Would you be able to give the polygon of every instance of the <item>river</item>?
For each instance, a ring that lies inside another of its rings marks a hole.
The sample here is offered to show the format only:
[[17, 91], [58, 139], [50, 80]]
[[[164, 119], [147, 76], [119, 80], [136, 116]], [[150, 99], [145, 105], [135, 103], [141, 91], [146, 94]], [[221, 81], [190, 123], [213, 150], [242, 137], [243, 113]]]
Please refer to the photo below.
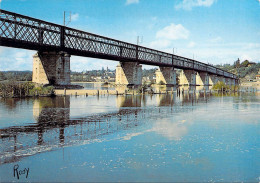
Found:
[[0, 99], [0, 182], [9, 181], [71, 182], [90, 181], [130, 182], [135, 181], [158, 182], [167, 181], [182, 182], [199, 182], [203, 181], [240, 182], [255, 182], [260, 180], [260, 143], [259, 139], [260, 131], [260, 95], [256, 93], [247, 93], [227, 95], [199, 94], [186, 94], [178, 96], [174, 94], [111, 96], [71, 96], [51, 98], [47, 97], [22, 99]]

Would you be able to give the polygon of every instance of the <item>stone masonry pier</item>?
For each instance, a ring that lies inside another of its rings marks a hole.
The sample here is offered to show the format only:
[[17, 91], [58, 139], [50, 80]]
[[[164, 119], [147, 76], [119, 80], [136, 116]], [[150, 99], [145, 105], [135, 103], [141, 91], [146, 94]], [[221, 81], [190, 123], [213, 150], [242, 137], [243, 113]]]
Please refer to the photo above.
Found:
[[142, 65], [140, 65], [136, 62], [120, 62], [118, 66], [116, 68], [116, 79], [115, 84], [118, 85], [134, 86], [135, 85], [142, 85]]
[[223, 76], [218, 76], [218, 81], [220, 82], [224, 82], [222, 83], [226, 84], [226, 78]]
[[159, 67], [159, 69], [155, 71], [156, 77], [156, 83], [158, 84], [162, 82], [167, 85], [171, 86], [176, 85], [176, 72], [173, 67]]
[[204, 86], [208, 86], [209, 84], [209, 77], [208, 73], [204, 72], [197, 72], [196, 79], [196, 85]]
[[179, 77], [180, 83], [178, 84], [182, 85], [184, 85], [195, 86], [196, 84], [196, 72], [193, 70], [182, 70], [180, 74], [180, 79]]
[[32, 81], [38, 84], [42, 84], [61, 85], [70, 85], [70, 55], [69, 55], [64, 52], [37, 52], [33, 57], [33, 76]]
[[209, 74], [209, 85], [211, 86], [215, 85], [218, 81], [218, 79], [217, 75], [215, 75]]

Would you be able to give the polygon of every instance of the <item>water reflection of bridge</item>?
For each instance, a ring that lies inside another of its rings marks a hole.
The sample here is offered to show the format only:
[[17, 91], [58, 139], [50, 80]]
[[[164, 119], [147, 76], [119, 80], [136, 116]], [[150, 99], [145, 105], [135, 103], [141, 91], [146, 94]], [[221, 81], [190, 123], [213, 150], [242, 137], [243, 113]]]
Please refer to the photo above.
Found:
[[[145, 96], [120, 96], [116, 97], [118, 111], [113, 112], [89, 115], [85, 117], [75, 118], [71, 118], [70, 109], [70, 97], [40, 98], [33, 100], [33, 115], [35, 119], [35, 123], [31, 123], [24, 126], [17, 126], [0, 129], [1, 134], [0, 139], [1, 143], [0, 152], [0, 158], [1, 164], [19, 160], [19, 158], [48, 150], [52, 150], [60, 147], [83, 143], [85, 143], [94, 139], [105, 139], [106, 135], [132, 128], [135, 128], [143, 124], [145, 120], [141, 120], [153, 115], [155, 108], [143, 108], [142, 105], [146, 106], [148, 97], [156, 97], [157, 105], [155, 106], [173, 106], [176, 102], [187, 103], [194, 99], [188, 95], [184, 95], [182, 99], [174, 95], [165, 95]], [[15, 107], [14, 103], [9, 100], [5, 100], [7, 104], [12, 104], [10, 108]], [[198, 95], [196, 99], [200, 99]]]

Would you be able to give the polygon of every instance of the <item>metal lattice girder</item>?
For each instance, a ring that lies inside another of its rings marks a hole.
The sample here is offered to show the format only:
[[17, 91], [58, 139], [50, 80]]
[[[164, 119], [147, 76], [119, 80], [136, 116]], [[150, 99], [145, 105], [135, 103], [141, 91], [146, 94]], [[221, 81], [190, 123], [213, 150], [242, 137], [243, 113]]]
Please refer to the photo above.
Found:
[[5, 46], [35, 50], [60, 51], [64, 51], [72, 55], [82, 56], [128, 62], [137, 62], [141, 64], [155, 65], [159, 66], [172, 67], [183, 69], [191, 69], [197, 71], [202, 71], [231, 78], [237, 78], [237, 76], [233, 74], [204, 63], [191, 59], [167, 53], [136, 45], [113, 39], [78, 30], [59, 25], [33, 18], [0, 9], [0, 46]]

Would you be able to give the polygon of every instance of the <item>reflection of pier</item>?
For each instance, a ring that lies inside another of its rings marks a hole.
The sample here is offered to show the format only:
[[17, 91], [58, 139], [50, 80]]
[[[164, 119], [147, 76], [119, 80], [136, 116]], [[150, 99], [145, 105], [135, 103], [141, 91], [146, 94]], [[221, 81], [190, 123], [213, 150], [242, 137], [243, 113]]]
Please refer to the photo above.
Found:
[[33, 106], [33, 114], [35, 119], [38, 123], [38, 145], [44, 144], [43, 143], [43, 136], [44, 130], [48, 129], [50, 126], [51, 128], [55, 127], [59, 128], [59, 135], [60, 143], [64, 143], [64, 132], [65, 124], [69, 124], [70, 112], [70, 99], [67, 95], [66, 97], [49, 98], [45, 97], [46, 98], [40, 98], [35, 100]]
[[207, 102], [209, 98], [212, 95], [208, 93], [185, 93], [182, 95], [180, 95], [180, 100], [182, 101], [182, 105], [185, 105], [190, 104], [195, 105], [195, 103], [198, 103], [203, 101]]
[[[42, 152], [56, 149], [60, 147], [88, 143], [94, 139], [105, 140], [107, 135], [128, 129], [135, 128], [143, 124], [148, 117], [161, 118], [161, 114], [166, 115], [175, 111], [174, 108], [165, 108], [158, 113], [157, 108], [152, 107], [146, 108], [142, 108], [141, 106], [153, 101], [149, 96], [115, 96], [119, 110], [114, 112], [96, 114], [84, 117], [76, 118], [74, 119], [70, 117], [70, 97], [40, 98], [33, 100], [33, 113], [36, 123], [31, 123], [25, 126], [17, 126], [0, 129], [0, 139], [1, 143], [0, 152], [0, 164], [17, 161], [22, 157], [31, 155]], [[158, 106], [176, 106], [177, 109], [176, 101], [187, 103], [191, 103], [192, 99], [191, 95], [178, 96], [170, 94], [164, 94], [160, 95], [156, 95]], [[201, 99], [204, 100], [203, 96]]]
[[[118, 112], [92, 115], [82, 118], [70, 119], [70, 97], [57, 97], [55, 98], [39, 98], [34, 101], [33, 112], [34, 117], [37, 122], [23, 126], [16, 126], [0, 130], [1, 135], [0, 138], [1, 143], [0, 154], [0, 160], [1, 164], [16, 161], [18, 157], [23, 157], [23, 154], [29, 154], [33, 151], [39, 152], [46, 151], [43, 149], [53, 149], [62, 146], [66, 146], [79, 143], [85, 140], [89, 140], [104, 136], [118, 131], [139, 126], [139, 119], [144, 117], [149, 113], [145, 113], [139, 109], [135, 108], [120, 109]], [[132, 100], [127, 96], [119, 106], [128, 106], [128, 107], [141, 105], [141, 101], [136, 98]]]
[[[12, 110], [16, 108], [18, 104], [22, 101], [18, 98], [0, 98], [0, 101], [3, 105], [4, 103], [4, 106], [8, 109]], [[27, 101], [26, 99], [25, 101]]]
[[127, 96], [117, 96], [117, 107], [141, 107], [141, 100], [142, 96], [140, 95], [135, 96], [129, 95], [125, 95]]
[[163, 94], [161, 95], [156, 95], [156, 98], [158, 102], [158, 106], [172, 106], [174, 105], [175, 95], [167, 94]]

